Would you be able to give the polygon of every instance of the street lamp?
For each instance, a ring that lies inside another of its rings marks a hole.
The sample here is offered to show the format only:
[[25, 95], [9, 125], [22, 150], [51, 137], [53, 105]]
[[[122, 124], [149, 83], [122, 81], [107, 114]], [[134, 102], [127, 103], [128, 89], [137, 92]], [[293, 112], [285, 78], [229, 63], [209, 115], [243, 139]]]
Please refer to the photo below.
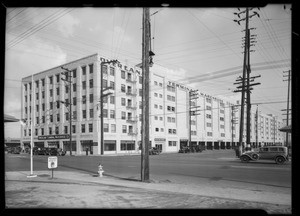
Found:
[[[101, 115], [100, 113], [101, 123], [101, 132], [100, 130], [101, 136], [100, 141], [101, 147], [101, 155], [105, 154], [104, 153], [104, 139], [103, 122], [103, 98], [108, 96], [109, 95], [113, 93], [108, 93], [104, 94], [104, 90], [105, 91], [111, 88], [109, 88], [103, 89], [103, 73], [102, 66], [105, 64], [115, 63], [119, 63], [119, 61], [117, 60], [109, 60], [111, 61], [107, 61], [101, 62], [100, 67], [100, 81], [101, 85], [100, 90], [100, 107]], [[100, 146], [98, 146], [98, 154], [100, 153], [99, 148]]]

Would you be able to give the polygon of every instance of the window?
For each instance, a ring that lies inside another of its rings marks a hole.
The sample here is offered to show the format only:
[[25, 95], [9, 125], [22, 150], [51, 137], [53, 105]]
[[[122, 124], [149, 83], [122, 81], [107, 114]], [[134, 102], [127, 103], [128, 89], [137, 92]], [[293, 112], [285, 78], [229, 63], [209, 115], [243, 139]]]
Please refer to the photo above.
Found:
[[158, 93], [154, 93], [154, 96], [157, 97], [158, 97]]
[[220, 113], [224, 114], [224, 110], [220, 110]]
[[211, 110], [211, 106], [206, 106], [206, 110]]
[[39, 93], [36, 93], [36, 100], [40, 99], [39, 98]]
[[122, 111], [121, 112], [121, 119], [126, 119], [126, 112]]
[[162, 98], [162, 94], [159, 94], [159, 98]]
[[85, 124], [81, 124], [81, 132], [84, 133], [85, 133]]
[[163, 117], [159, 117], [160, 121], [163, 121]]
[[154, 119], [157, 120], [158, 120], [158, 116], [154, 116]]
[[75, 97], [73, 97], [73, 105], [76, 106], [77, 102], [77, 98]]
[[77, 119], [77, 111], [73, 111], [73, 118], [72, 116], [73, 120], [75, 120]]
[[103, 117], [106, 118], [108, 117], [108, 110], [107, 109], [103, 109]]
[[39, 117], [36, 117], [36, 124], [39, 124]]
[[110, 74], [111, 76], [115, 76], [115, 68], [114, 67], [110, 67]]
[[173, 129], [173, 134], [176, 134], [176, 129]]
[[86, 88], [86, 81], [82, 81], [82, 89], [85, 90]]
[[224, 125], [220, 125], [220, 128], [223, 129], [226, 127]]
[[125, 79], [125, 71], [123, 69], [121, 72], [121, 78], [124, 79]]
[[76, 83], [73, 83], [73, 92], [76, 92], [77, 88], [76, 90]]
[[107, 65], [102, 65], [101, 63], [102, 68], [101, 66], [101, 69], [103, 73], [103, 74], [107, 74]]
[[[49, 135], [52, 135], [52, 128], [51, 127], [47, 128], [49, 129]], [[30, 129], [29, 132], [30, 133]], [[30, 136], [30, 134], [28, 135]]]
[[94, 117], [94, 114], [93, 109], [90, 109], [89, 112], [89, 117], [92, 118]]
[[211, 103], [211, 98], [206, 98], [206, 102], [209, 103]]
[[86, 116], [86, 110], [82, 110], [82, 118], [84, 118], [85, 120]]
[[115, 117], [115, 110], [110, 110], [110, 118], [114, 119]]
[[[44, 135], [44, 128], [41, 128], [41, 135]], [[25, 134], [25, 136], [26, 136], [26, 135]]]
[[108, 87], [108, 83], [106, 79], [103, 79], [103, 87], [104, 89]]
[[89, 87], [92, 88], [93, 88], [93, 79], [90, 79], [89, 82]]
[[127, 75], [127, 80], [131, 81], [132, 79], [132, 75], [133, 74], [129, 73]]
[[66, 119], [67, 122], [69, 119], [69, 113], [67, 112], [65, 113]]
[[157, 110], [158, 106], [157, 104], [156, 104], [154, 104], [154, 108], [156, 108]]
[[74, 125], [72, 125], [72, 133], [76, 133], [76, 126]]
[[210, 137], [212, 136], [212, 132], [207, 132], [207, 136], [211, 136]]
[[221, 137], [225, 137], [225, 133], [221, 133]]
[[142, 76], [139, 76], [139, 84], [142, 84], [143, 78], [142, 80]]
[[90, 64], [89, 67], [89, 72], [90, 74], [93, 73], [93, 64]]
[[115, 104], [115, 96], [110, 96], [110, 104]]
[[57, 122], [61, 121], [60, 120], [60, 114], [57, 114]]
[[206, 125], [208, 127], [212, 127], [212, 123], [207, 122]]
[[[52, 84], [53, 84], [53, 77], [51, 77], [53, 76], [49, 77], [49, 83]], [[31, 90], [31, 86], [30, 84], [30, 88]]]
[[156, 81], [154, 81], [154, 85], [158, 85], [158, 82]]
[[45, 116], [42, 116], [42, 123], [45, 123]]
[[68, 93], [69, 91], [69, 86], [65, 86], [65, 93]]
[[50, 102], [50, 109], [53, 109], [53, 102]]
[[163, 84], [161, 83], [159, 83], [159, 85], [161, 88]]
[[159, 128], [155, 128], [155, 131], [158, 132], [159, 132]]
[[116, 124], [111, 124], [111, 133], [116, 133]]
[[108, 97], [105, 97], [102, 99], [103, 103], [107, 103], [108, 101]]
[[58, 86], [56, 89], [56, 94], [59, 95], [60, 94], [59, 90], [60, 92], [60, 88]]
[[220, 121], [224, 121], [224, 117], [220, 117]]
[[86, 66], [82, 66], [81, 69], [82, 67], [82, 75], [86, 75]]
[[128, 107], [132, 107], [132, 100], [130, 99], [127, 100], [127, 105]]
[[159, 109], [163, 109], [163, 106], [161, 105], [159, 105]]
[[210, 114], [206, 114], [206, 118], [211, 119], [211, 115]]
[[56, 76], [56, 82], [58, 83], [60, 80], [60, 75], [58, 73]]
[[64, 126], [64, 133], [67, 134], [68, 132], [68, 126]]
[[[45, 79], [40, 80], [42, 81], [42, 86], [45, 86]], [[28, 88], [24, 89], [27, 90], [27, 89]]]
[[105, 132], [109, 132], [109, 124], [105, 123], [103, 125], [103, 131]]
[[76, 69], [75, 69], [71, 72], [73, 72], [73, 78], [76, 78], [77, 73], [76, 75]]
[[83, 95], [82, 98], [82, 103], [85, 104], [86, 104], [86, 95]]
[[122, 125], [122, 133], [127, 133], [127, 126], [126, 125]]
[[89, 124], [89, 131], [90, 133], [93, 132], [93, 124]]
[[50, 97], [54, 96], [53, 95], [53, 89], [50, 89]]
[[121, 92], [126, 92], [126, 88], [124, 84], [121, 84]]
[[93, 94], [90, 94], [89, 97], [89, 102], [92, 103], [93, 103]]
[[110, 86], [114, 91], [115, 87], [115, 83], [112, 81], [110, 81]]
[[126, 106], [126, 99], [125, 98], [121, 98], [121, 104], [122, 106]]
[[169, 141], [168, 144], [170, 146], [176, 146], [177, 145], [177, 141]]
[[176, 87], [172, 86], [167, 85], [167, 90], [173, 92], [175, 92], [175, 88]]
[[132, 90], [131, 86], [127, 86], [127, 93], [130, 94], [132, 93]]

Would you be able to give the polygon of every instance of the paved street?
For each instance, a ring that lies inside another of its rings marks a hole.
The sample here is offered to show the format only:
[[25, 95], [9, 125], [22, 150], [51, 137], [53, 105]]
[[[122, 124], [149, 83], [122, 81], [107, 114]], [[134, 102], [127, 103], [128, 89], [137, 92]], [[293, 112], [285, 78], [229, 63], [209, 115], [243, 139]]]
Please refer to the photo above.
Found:
[[[217, 150], [213, 151], [204, 151], [201, 153], [179, 154], [175, 153], [156, 155], [150, 156], [150, 174], [151, 182], [150, 186], [145, 186], [145, 184], [140, 182], [140, 155], [122, 156], [62, 156], [58, 157], [58, 167], [54, 172], [55, 179], [68, 179], [71, 181], [65, 181], [66, 185], [61, 187], [67, 188], [71, 186], [67, 184], [83, 184], [79, 181], [90, 182], [95, 182], [99, 162], [104, 166], [106, 182], [112, 190], [112, 184], [116, 186], [133, 187], [140, 189], [135, 192], [141, 195], [153, 191], [166, 193], [169, 195], [155, 194], [163, 199], [164, 196], [174, 197], [168, 193], [178, 192], [186, 195], [198, 197], [199, 198], [188, 198], [192, 200], [203, 199], [218, 199], [218, 201], [210, 201], [210, 206], [214, 206], [213, 202], [220, 207], [218, 203], [223, 202], [222, 199], [229, 199], [233, 206], [238, 202], [245, 202], [256, 203], [255, 206], [263, 206], [270, 211], [278, 211], [266, 206], [281, 206], [284, 212], [289, 212], [291, 207], [291, 161], [283, 165], [278, 165], [270, 161], [266, 161], [250, 163], [242, 163], [236, 158], [233, 150]], [[18, 188], [18, 181], [12, 177], [17, 173], [25, 178], [30, 172], [30, 158], [28, 154], [22, 154], [18, 155], [6, 154], [5, 161], [5, 166], [7, 175], [13, 181], [6, 181], [6, 187], [9, 191]], [[32, 181], [37, 181], [37, 188], [50, 189], [53, 182], [49, 182], [45, 186], [45, 175], [47, 180], [51, 174], [47, 167], [47, 160], [48, 156], [34, 156], [34, 172], [41, 175]], [[184, 206], [192, 208], [197, 205], [194, 201], [189, 204], [179, 205], [178, 200], [173, 202], [173, 207]], [[118, 206], [116, 200], [115, 204], [106, 204], [101, 207], [108, 208], [113, 208]], [[170, 207], [171, 203], [165, 203], [160, 206], [161, 208]], [[205, 202], [202, 200], [202, 204], [196, 208], [205, 208]], [[82, 207], [90, 207], [95, 206], [89, 202]], [[22, 187], [30, 187], [22, 179]], [[93, 191], [91, 185], [87, 185], [85, 189]], [[157, 204], [148, 202], [147, 208]], [[136, 203], [127, 206], [140, 206]], [[150, 191], [137, 192], [144, 189]], [[124, 207], [121, 201], [119, 207]], [[130, 194], [136, 194], [132, 190]], [[9, 192], [9, 196], [15, 193]], [[154, 198], [156, 201], [161, 199]], [[23, 204], [17, 204], [16, 207]], [[41, 207], [46, 204], [40, 204]], [[87, 197], [88, 192], [83, 200]], [[104, 183], [102, 179], [100, 183]]]

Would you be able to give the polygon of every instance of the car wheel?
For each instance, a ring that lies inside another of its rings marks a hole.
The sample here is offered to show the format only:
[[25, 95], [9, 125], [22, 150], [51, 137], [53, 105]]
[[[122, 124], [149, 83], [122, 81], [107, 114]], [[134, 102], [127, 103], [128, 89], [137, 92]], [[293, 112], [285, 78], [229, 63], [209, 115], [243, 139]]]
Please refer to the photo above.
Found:
[[257, 154], [253, 154], [252, 157], [255, 161], [256, 160], [258, 159], [258, 155]]
[[244, 162], [248, 162], [249, 161], [249, 157], [245, 156], [241, 156], [241, 161]]
[[278, 164], [282, 164], [286, 161], [285, 160], [282, 156], [278, 156], [277, 158], [276, 156], [275, 162]]

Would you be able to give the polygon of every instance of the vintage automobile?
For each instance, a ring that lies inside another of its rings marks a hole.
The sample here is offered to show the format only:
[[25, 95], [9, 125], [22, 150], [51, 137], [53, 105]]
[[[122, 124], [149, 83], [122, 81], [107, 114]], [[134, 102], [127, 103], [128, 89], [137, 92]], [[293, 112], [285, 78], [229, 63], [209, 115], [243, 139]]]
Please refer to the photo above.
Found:
[[156, 155], [160, 154], [160, 150], [158, 148], [154, 147], [153, 147], [149, 149], [149, 155]]
[[287, 147], [281, 146], [264, 146], [264, 147], [257, 148], [259, 149], [244, 152], [240, 157], [241, 161], [244, 162], [254, 161], [261, 160], [273, 160], [278, 164], [282, 164], [289, 160], [288, 155]]
[[65, 150], [64, 152], [61, 148], [50, 148], [50, 154], [48, 155], [55, 156], [64, 156], [66, 154]]

